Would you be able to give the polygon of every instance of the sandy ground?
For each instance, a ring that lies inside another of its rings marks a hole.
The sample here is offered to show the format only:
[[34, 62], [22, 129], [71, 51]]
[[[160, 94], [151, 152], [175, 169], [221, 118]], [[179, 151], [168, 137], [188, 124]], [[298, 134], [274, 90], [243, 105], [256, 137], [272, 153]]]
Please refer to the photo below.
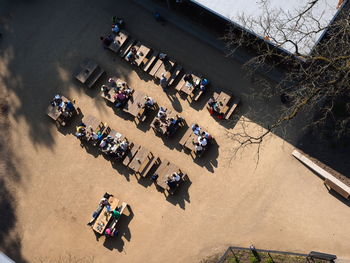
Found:
[[[99, 36], [109, 31], [111, 15], [122, 14], [126, 18], [128, 31], [134, 36], [157, 49], [166, 51], [187, 69], [206, 74], [211, 81], [213, 90], [230, 89], [242, 98], [241, 114], [253, 108], [262, 114], [267, 110], [275, 113], [279, 109], [274, 102], [259, 103], [249, 98], [249, 91], [252, 87], [238, 64], [171, 25], [160, 26], [154, 22], [151, 15], [128, 0], [106, 1], [3, 1], [0, 12], [4, 38], [0, 44], [0, 83], [8, 93], [10, 105], [9, 117], [11, 134], [8, 139], [9, 168], [6, 174], [1, 174], [2, 200], [8, 198], [5, 208], [14, 211], [0, 218], [2, 226], [0, 248], [19, 262], [52, 262], [60, 256], [72, 255], [79, 258], [93, 258], [95, 262], [196, 262], [231, 245], [246, 246], [253, 244], [260, 248], [304, 252], [315, 250], [333, 253], [341, 257], [350, 257], [349, 224], [350, 211], [347, 204], [328, 194], [321, 180], [291, 156], [293, 146], [276, 136], [271, 137], [262, 148], [260, 163], [256, 168], [256, 149], [248, 148], [236, 158], [231, 161], [231, 151], [235, 144], [227, 139], [225, 129], [234, 129], [234, 124], [224, 125], [213, 120], [204, 108], [205, 98], [199, 104], [192, 106], [180, 98], [168, 96], [148, 77], [111, 53], [101, 49]], [[181, 189], [176, 197], [167, 199], [147, 180], [139, 181], [121, 166], [112, 167], [111, 163], [93, 151], [87, 152], [70, 133], [74, 127], [59, 131], [45, 113], [49, 100], [57, 92], [76, 99], [84, 115], [95, 115], [136, 142], [149, 148], [155, 153], [172, 161], [188, 173], [191, 182]], [[97, 88], [87, 91], [72, 79], [72, 75], [86, 56], [95, 60], [107, 71], [105, 78], [113, 75], [123, 78], [133, 87], [144, 91], [156, 99], [159, 104], [177, 110], [189, 123], [196, 122], [208, 128], [219, 144], [199, 162], [193, 162], [190, 156], [179, 150], [177, 144], [179, 137], [167, 143], [155, 135], [147, 124], [138, 127], [131, 121], [117, 114], [100, 98]], [[100, 197], [106, 190], [129, 203], [132, 209], [132, 215], [120, 221], [121, 236], [107, 243], [102, 236], [99, 240], [86, 224]]]

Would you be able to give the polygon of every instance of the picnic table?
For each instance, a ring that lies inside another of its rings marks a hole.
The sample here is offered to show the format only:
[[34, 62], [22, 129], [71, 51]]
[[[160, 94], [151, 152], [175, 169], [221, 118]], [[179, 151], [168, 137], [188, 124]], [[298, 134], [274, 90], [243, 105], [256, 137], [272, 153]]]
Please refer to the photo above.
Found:
[[196, 87], [196, 86], [200, 84], [201, 78], [195, 75], [196, 74], [191, 74], [192, 78], [192, 81], [185, 81], [184, 78], [186, 76], [183, 76], [183, 77], [176, 87], [176, 90], [183, 93], [187, 95], [193, 95], [194, 91]]
[[[164, 135], [165, 134], [167, 133], [167, 128], [169, 125], [168, 121], [170, 118], [174, 118], [174, 119], [178, 118], [177, 113], [172, 111], [173, 110], [166, 109], [166, 111], [165, 111], [167, 116], [165, 120], [163, 119], [161, 119], [157, 116], [155, 116], [155, 117], [150, 125], [155, 132], [158, 132]], [[154, 123], [158, 120], [161, 124], [159, 127], [156, 127]]]
[[92, 131], [96, 131], [99, 130], [100, 127], [104, 125], [103, 122], [102, 122], [95, 117], [91, 115], [87, 115], [87, 116], [83, 118], [83, 122], [86, 126], [87, 128], [91, 128]]
[[125, 44], [129, 37], [129, 34], [126, 32], [122, 30], [123, 31], [118, 32], [115, 36], [112, 43], [110, 44], [108, 48], [112, 51], [116, 53], [118, 53], [121, 47]]
[[92, 60], [88, 59], [87, 59], [80, 65], [80, 69], [75, 76], [77, 80], [86, 85], [90, 88], [94, 85], [104, 72], [104, 70], [98, 66], [98, 64]]
[[[179, 143], [186, 149], [192, 151], [190, 152], [195, 152], [195, 147], [194, 142], [198, 142], [198, 140], [199, 134], [194, 133], [194, 132], [191, 127], [186, 131], [186, 132], [182, 138]], [[204, 149], [203, 153], [208, 147], [210, 142], [209, 140], [207, 146], [202, 149]], [[200, 132], [201, 132], [205, 131], [201, 129]]]
[[156, 78], [157, 79], [161, 79], [163, 73], [164, 73], [166, 78], [169, 80], [171, 76], [171, 72], [176, 63], [175, 61], [171, 61], [170, 59], [165, 59], [167, 60], [163, 61], [159, 59], [155, 64], [153, 68], [151, 69], [150, 74]]
[[148, 47], [142, 44], [141, 44], [137, 50], [136, 57], [135, 61], [133, 62], [138, 66], [139, 66], [143, 63], [144, 59], [148, 56], [151, 51], [152, 50]]
[[220, 109], [220, 113], [225, 114], [226, 114], [229, 109], [228, 105], [232, 97], [225, 92], [223, 91], [219, 94], [215, 93], [213, 97], [214, 97], [214, 99], [218, 104], [218, 108]]
[[[117, 94], [116, 91], [117, 90], [108, 83], [107, 85], [110, 89], [106, 95], [102, 90], [101, 96], [108, 101], [112, 103], [114, 103], [115, 102], [114, 95]], [[126, 82], [116, 77], [112, 77], [112, 78], [117, 84], [120, 83], [124, 83]]]
[[[112, 217], [112, 213], [111, 213], [108, 211], [106, 206], [104, 206], [104, 207], [99, 215], [95, 221], [93, 228], [94, 231], [100, 234], [103, 234], [108, 224]], [[110, 197], [108, 200], [108, 201], [110, 205], [110, 211], [112, 211], [116, 209], [118, 207], [119, 201], [118, 199], [114, 197]]]
[[[161, 160], [160, 159], [160, 164], [155, 173], [158, 174], [158, 178], [156, 182], [158, 187], [165, 189], [172, 194], [174, 193], [179, 186], [182, 181], [186, 180], [187, 176], [183, 174], [180, 168], [176, 165], [172, 163], [165, 159]], [[176, 173], [180, 175], [181, 176], [181, 180], [177, 183], [176, 188], [171, 189], [168, 184], [167, 181], [169, 176], [170, 176], [175, 173]]]
[[133, 170], [134, 172], [143, 176], [146, 176], [151, 167], [154, 163], [155, 162], [155, 158], [151, 151], [146, 148], [147, 147], [141, 146], [138, 150], [129, 164], [129, 168]]
[[[59, 121], [60, 116], [61, 118], [62, 112], [58, 110], [59, 106], [54, 106], [50, 104], [48, 107], [47, 111], [47, 115], [51, 118], [56, 121]], [[61, 96], [62, 101], [63, 103], [65, 102], [69, 102], [69, 99], [65, 98], [67, 97]]]
[[140, 118], [143, 114], [145, 109], [144, 106], [144, 104], [146, 100], [147, 95], [144, 93], [140, 91], [135, 90], [132, 95], [123, 109], [126, 112], [130, 114], [136, 118]]
[[237, 98], [234, 98], [230, 95], [227, 93], [223, 91], [222, 90], [220, 94], [215, 92], [214, 91], [213, 98], [216, 103], [216, 105], [217, 111], [213, 111], [207, 104], [208, 111], [212, 111], [211, 114], [215, 113], [219, 115], [222, 118], [229, 119], [238, 105], [240, 101], [240, 99], [236, 97]]

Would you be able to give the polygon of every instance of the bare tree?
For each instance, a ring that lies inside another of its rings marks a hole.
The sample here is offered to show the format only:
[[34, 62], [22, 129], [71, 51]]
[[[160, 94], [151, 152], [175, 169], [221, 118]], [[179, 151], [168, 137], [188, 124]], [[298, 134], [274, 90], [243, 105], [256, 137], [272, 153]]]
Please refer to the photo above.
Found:
[[[303, 112], [316, 113], [309, 125], [323, 128], [331, 123], [335, 136], [348, 135], [350, 123], [350, 102], [349, 98], [350, 92], [350, 50], [349, 46], [350, 34], [350, 12], [344, 8], [332, 23], [321, 24], [323, 13], [315, 12], [320, 0], [309, 0], [306, 5], [289, 12], [273, 9], [270, 5], [269, 0], [261, 0], [262, 15], [258, 18], [250, 17], [244, 14], [240, 15], [241, 24], [248, 30], [237, 29], [233, 25], [225, 38], [231, 53], [242, 47], [253, 50], [256, 55], [243, 65], [248, 73], [255, 77], [260, 70], [268, 72], [276, 68], [283, 69], [283, 76], [278, 83], [260, 80], [262, 88], [257, 96], [280, 96], [281, 100], [287, 107], [265, 125], [265, 129], [258, 131], [248, 131], [247, 119], [243, 118], [238, 122], [242, 126], [233, 131], [227, 130], [228, 136], [238, 142], [238, 146], [235, 151], [253, 144], [257, 145], [259, 153], [261, 144], [270, 133], [290, 122]], [[321, 33], [322, 39], [315, 45]]]

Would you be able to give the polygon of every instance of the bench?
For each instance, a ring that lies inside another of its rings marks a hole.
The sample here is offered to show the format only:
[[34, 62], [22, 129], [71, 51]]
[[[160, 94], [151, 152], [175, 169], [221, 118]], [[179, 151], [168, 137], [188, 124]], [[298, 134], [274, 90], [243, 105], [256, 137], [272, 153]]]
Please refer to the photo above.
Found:
[[147, 58], [147, 62], [144, 62], [144, 64], [143, 71], [148, 72], [152, 66], [156, 63], [158, 56], [159, 52], [158, 51], [154, 51], [150, 57], [151, 58]]
[[135, 45], [136, 41], [136, 39], [131, 39], [124, 47], [120, 49], [120, 57], [125, 57], [129, 51], [131, 47]]
[[183, 66], [177, 65], [177, 67], [176, 67], [168, 81], [168, 86], [171, 86], [176, 79], [180, 74], [182, 71], [182, 67]]
[[229, 111], [226, 113], [225, 118], [227, 120], [229, 119], [235, 110], [238, 105], [240, 101], [240, 99], [239, 98], [235, 98], [231, 107]]
[[184, 135], [179, 142], [180, 145], [184, 146], [186, 142], [190, 136], [192, 132], [193, 132], [191, 128], [188, 128], [188, 129]]
[[98, 66], [91, 76], [88, 79], [85, 84], [90, 88], [94, 85], [97, 81], [105, 72], [102, 68]]
[[329, 187], [329, 188], [334, 190], [336, 192], [342, 196], [347, 199], [349, 199], [350, 193], [345, 190], [333, 182], [329, 179], [326, 179], [324, 182], [325, 185]]
[[141, 146], [136, 144], [133, 144], [133, 147], [131, 148], [130, 149], [127, 153], [125, 159], [124, 157], [123, 164], [124, 166], [128, 166], [129, 164], [132, 160], [135, 155]]
[[161, 61], [160, 59], [158, 60], [157, 61], [151, 69], [149, 73], [151, 76], [154, 76], [158, 70], [161, 65], [162, 65], [163, 61]]
[[193, 99], [194, 101], [198, 101], [198, 100], [204, 92], [206, 90], [201, 90], [201, 89], [196, 93], [198, 94], [195, 94]]
[[139, 173], [142, 177], [146, 177], [151, 169], [153, 168], [159, 158], [155, 156], [153, 156], [153, 160], [149, 163], [141, 173]]

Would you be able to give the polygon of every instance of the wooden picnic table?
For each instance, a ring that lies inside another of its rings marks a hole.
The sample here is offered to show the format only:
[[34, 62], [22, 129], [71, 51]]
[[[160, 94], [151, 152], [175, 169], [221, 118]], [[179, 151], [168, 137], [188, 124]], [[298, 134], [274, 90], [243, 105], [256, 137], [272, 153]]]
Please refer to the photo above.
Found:
[[103, 234], [109, 222], [112, 217], [112, 213], [111, 212], [117, 208], [119, 203], [119, 199], [112, 197], [111, 196], [108, 200], [108, 201], [110, 205], [110, 212], [107, 211], [107, 207], [105, 205], [104, 207], [99, 215], [95, 221], [93, 228], [94, 231], [100, 234]]
[[116, 53], [118, 53], [118, 52], [120, 49], [125, 43], [128, 39], [129, 38], [129, 34], [128, 33], [124, 31], [119, 31], [114, 38], [113, 41], [108, 48], [112, 51]]
[[[171, 118], [177, 118], [177, 116], [176, 112], [174, 112], [168, 109], [166, 109], [166, 114], [167, 116], [165, 120], [159, 119], [156, 115], [150, 126], [155, 130], [162, 133], [162, 134], [166, 134], [167, 130], [168, 125], [169, 127], [168, 119]], [[159, 120], [161, 124], [162, 125], [158, 128], [153, 124], [158, 120]]]
[[[231, 100], [231, 97], [233, 97], [229, 95], [225, 92], [223, 90], [220, 94], [214, 94], [214, 99], [218, 104], [218, 107], [220, 111], [220, 113], [225, 114], [226, 114], [229, 109], [228, 105]], [[215, 95], [217, 96], [216, 98]]]
[[130, 114], [136, 118], [142, 116], [143, 113], [145, 109], [144, 108], [144, 104], [146, 100], [147, 95], [144, 93], [140, 91], [135, 90], [132, 95], [129, 99], [127, 103], [123, 109], [126, 112]]
[[[57, 121], [60, 117], [62, 114], [62, 112], [57, 109], [60, 107], [56, 106], [52, 106], [51, 103], [48, 107], [47, 111], [47, 115], [53, 119], [53, 120]], [[67, 102], [69, 102], [69, 99], [65, 98], [67, 97], [61, 96], [62, 102], [62, 103]]]
[[144, 169], [146, 168], [148, 164], [152, 161], [154, 157], [150, 150], [143, 146], [141, 146], [130, 163], [129, 164], [129, 168], [133, 170], [136, 173], [142, 174]]
[[157, 184], [160, 188], [168, 190], [170, 189], [167, 183], [168, 177], [175, 173], [182, 175], [182, 173], [179, 167], [176, 165], [172, 163], [171, 163], [167, 160], [163, 160], [161, 164], [155, 172], [156, 173], [158, 174]]
[[91, 88], [102, 75], [104, 72], [104, 70], [98, 66], [98, 64], [93, 61], [89, 59], [87, 59], [80, 65], [80, 69], [79, 71], [75, 76], [77, 80]]
[[192, 80], [191, 82], [183, 80], [185, 76], [183, 77], [176, 87], [176, 91], [177, 90], [181, 92], [182, 92], [187, 95], [192, 95], [195, 89], [196, 85], [199, 85], [201, 78], [193, 74], [191, 74], [192, 78]]
[[[199, 135], [195, 134], [192, 129], [191, 126], [186, 132], [182, 138], [179, 143], [185, 148], [191, 151], [195, 152], [195, 147], [193, 143], [194, 142], [198, 142], [198, 139]], [[203, 132], [202, 128], [200, 132]], [[205, 150], [208, 146], [204, 148]]]
[[151, 73], [152, 72], [154, 72], [154, 77], [158, 79], [161, 79], [163, 72], [168, 80], [171, 76], [171, 72], [176, 63], [177, 62], [172, 61], [168, 59], [164, 61], [163, 61], [159, 59], [156, 63], [154, 67], [156, 67], [156, 70], [155, 73], [152, 67]]
[[122, 140], [126, 139], [125, 136], [113, 129], [108, 133], [110, 134], [107, 134], [113, 138], [113, 139], [117, 139]]
[[137, 49], [136, 58], [134, 62], [137, 66], [140, 66], [146, 57], [147, 57], [151, 50], [150, 48], [142, 44], [141, 44], [139, 48]]
[[[107, 94], [106, 96], [105, 94], [102, 90], [101, 95], [101, 96], [108, 101], [112, 103], [115, 103], [114, 95], [118, 94], [116, 93], [116, 89], [113, 87], [108, 83], [107, 85], [110, 89]], [[117, 84], [120, 83], [124, 83], [126, 82], [116, 77], [112, 77], [112, 78]]]
[[93, 132], [94, 131], [97, 131], [102, 124], [103, 126], [103, 123], [95, 117], [91, 115], [87, 115], [87, 116], [83, 118], [83, 122], [86, 126], [87, 128], [91, 128]]

